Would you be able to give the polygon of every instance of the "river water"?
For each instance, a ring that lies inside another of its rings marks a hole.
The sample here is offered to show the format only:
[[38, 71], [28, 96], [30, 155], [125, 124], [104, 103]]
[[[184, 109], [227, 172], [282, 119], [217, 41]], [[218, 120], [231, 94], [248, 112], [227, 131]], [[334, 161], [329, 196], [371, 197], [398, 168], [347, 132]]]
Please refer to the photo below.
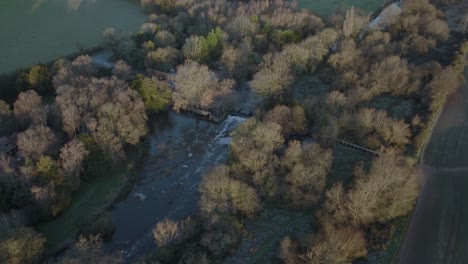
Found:
[[203, 172], [216, 164], [223, 163], [227, 157], [230, 139], [229, 132], [246, 119], [235, 116], [229, 116], [221, 124], [210, 122], [192, 115], [178, 114], [174, 112], [170, 112], [155, 117], [151, 120], [150, 143], [149, 153], [141, 172], [140, 179], [127, 199], [116, 204], [111, 212], [116, 229], [111, 241], [106, 244], [106, 250], [120, 250], [128, 263], [141, 257], [155, 246], [151, 230], [159, 220], [166, 218], [180, 220], [195, 213], [197, 209], [198, 195], [198, 186], [202, 178]]
[[136, 1], [128, 0], [0, 0], [0, 74], [10, 72], [22, 67], [26, 67], [39, 63], [44, 63], [80, 50], [94, 47], [102, 43], [102, 35], [104, 28], [113, 27], [123, 32], [136, 32], [144, 21], [145, 17]]

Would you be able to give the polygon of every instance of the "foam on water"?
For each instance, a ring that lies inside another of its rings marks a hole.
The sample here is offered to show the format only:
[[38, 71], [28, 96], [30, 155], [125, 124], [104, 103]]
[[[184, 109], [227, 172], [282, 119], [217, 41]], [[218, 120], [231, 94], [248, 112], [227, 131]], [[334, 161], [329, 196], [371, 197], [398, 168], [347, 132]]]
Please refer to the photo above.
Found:
[[231, 141], [231, 136], [230, 138], [229, 133], [233, 130], [240, 124], [246, 120], [246, 118], [238, 116], [230, 115], [223, 121], [222, 125], [222, 128], [219, 133], [218, 133], [214, 139], [214, 142], [218, 144], [225, 145], [229, 145]]

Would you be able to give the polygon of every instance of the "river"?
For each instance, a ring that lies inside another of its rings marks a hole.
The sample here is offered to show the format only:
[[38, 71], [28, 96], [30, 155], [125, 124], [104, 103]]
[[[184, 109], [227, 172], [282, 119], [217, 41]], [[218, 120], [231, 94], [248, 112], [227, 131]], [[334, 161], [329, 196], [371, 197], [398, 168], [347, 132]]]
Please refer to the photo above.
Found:
[[104, 28], [113, 27], [123, 32], [136, 32], [145, 20], [145, 16], [136, 1], [128, 0], [0, 0], [0, 74], [10, 72], [23, 67], [27, 67], [39, 63], [44, 63], [82, 50], [94, 47], [102, 43], [102, 35]]
[[224, 162], [227, 157], [230, 139], [229, 134], [235, 127], [246, 119], [235, 116], [229, 116], [220, 124], [208, 121], [192, 115], [178, 114], [174, 112], [170, 112], [153, 117], [150, 121], [150, 146], [148, 156], [140, 173], [140, 179], [127, 199], [116, 204], [111, 211], [116, 230], [110, 242], [106, 243], [105, 248], [122, 252], [126, 262], [135, 261], [156, 246], [151, 231], [159, 220], [166, 218], [180, 220], [195, 213], [197, 209], [198, 195], [198, 187], [204, 171], [213, 166]]

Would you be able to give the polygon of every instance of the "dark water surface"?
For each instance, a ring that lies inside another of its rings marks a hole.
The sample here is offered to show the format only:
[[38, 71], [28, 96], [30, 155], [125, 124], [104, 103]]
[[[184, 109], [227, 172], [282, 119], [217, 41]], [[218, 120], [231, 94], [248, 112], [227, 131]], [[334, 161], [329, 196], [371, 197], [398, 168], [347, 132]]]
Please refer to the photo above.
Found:
[[197, 209], [198, 195], [198, 186], [201, 180], [203, 172], [213, 165], [225, 162], [228, 152], [229, 132], [245, 119], [240, 117], [230, 116], [220, 124], [210, 122], [190, 115], [186, 115], [171, 112], [155, 117], [151, 120], [150, 147], [147, 159], [141, 172], [141, 179], [134, 187], [132, 192], [127, 199], [117, 204], [111, 212], [116, 229], [112, 239], [105, 247], [109, 250], [120, 250], [129, 262], [138, 259], [155, 246], [151, 230], [159, 220], [166, 218], [179, 220], [195, 213]]

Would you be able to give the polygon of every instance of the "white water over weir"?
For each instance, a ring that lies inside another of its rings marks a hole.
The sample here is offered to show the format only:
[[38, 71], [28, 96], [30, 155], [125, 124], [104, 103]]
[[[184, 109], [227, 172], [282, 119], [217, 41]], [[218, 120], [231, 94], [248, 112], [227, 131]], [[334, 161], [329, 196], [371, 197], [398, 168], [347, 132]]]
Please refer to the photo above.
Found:
[[215, 143], [223, 145], [229, 145], [231, 141], [231, 137], [230, 137], [229, 133], [233, 130], [240, 124], [246, 120], [246, 118], [238, 116], [230, 115], [221, 123], [222, 128], [216, 136], [213, 141]]

